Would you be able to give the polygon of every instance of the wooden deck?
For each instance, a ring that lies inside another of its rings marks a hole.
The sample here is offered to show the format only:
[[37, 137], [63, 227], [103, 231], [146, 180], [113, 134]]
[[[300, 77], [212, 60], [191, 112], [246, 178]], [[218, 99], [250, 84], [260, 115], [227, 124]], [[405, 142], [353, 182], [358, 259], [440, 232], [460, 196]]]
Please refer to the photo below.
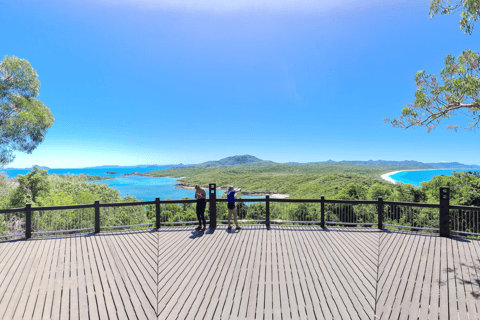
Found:
[[301, 227], [273, 226], [269, 231], [263, 226], [246, 226], [239, 232], [228, 231], [221, 225], [212, 234], [195, 232], [193, 227], [178, 227], [132, 232], [105, 233], [72, 237], [31, 239], [0, 243], [0, 319], [282, 319], [480, 319], [480, 241], [458, 237], [449, 239], [423, 234], [400, 232], [382, 232], [374, 229]]

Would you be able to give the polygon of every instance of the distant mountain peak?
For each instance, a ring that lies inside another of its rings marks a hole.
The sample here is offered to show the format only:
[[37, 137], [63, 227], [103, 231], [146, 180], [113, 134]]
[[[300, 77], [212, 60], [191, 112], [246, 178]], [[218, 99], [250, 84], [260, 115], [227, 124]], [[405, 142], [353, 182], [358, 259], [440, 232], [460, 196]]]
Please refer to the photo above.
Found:
[[217, 161], [209, 161], [205, 162], [195, 165], [195, 167], [203, 168], [208, 167], [223, 167], [243, 164], [259, 162], [260, 162], [264, 161], [252, 155], [234, 155], [236, 156], [232, 156], [221, 159]]

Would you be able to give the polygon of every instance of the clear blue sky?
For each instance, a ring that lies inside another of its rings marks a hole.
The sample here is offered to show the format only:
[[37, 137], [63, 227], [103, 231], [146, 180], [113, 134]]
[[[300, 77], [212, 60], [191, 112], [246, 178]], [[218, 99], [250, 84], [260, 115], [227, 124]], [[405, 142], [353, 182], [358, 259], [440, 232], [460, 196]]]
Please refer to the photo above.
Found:
[[0, 3], [1, 55], [14, 55], [28, 60], [37, 71], [42, 85], [39, 97], [51, 110], [56, 120], [44, 141], [32, 154], [19, 153], [10, 167], [29, 167], [36, 164], [57, 168], [116, 164], [121, 165], [195, 163], [241, 154], [250, 154], [263, 159], [281, 162], [295, 161], [302, 162], [333, 160], [415, 160], [425, 162], [456, 161], [469, 164], [480, 163], [479, 133], [445, 130], [446, 122], [427, 135], [424, 128], [401, 130], [382, 122], [385, 117], [397, 117], [407, 102], [413, 102], [415, 90], [414, 74], [421, 69], [439, 75], [447, 53], [457, 56], [466, 48], [479, 51], [480, 22], [471, 37], [459, 30], [459, 13], [429, 19], [429, 1], [409, 0], [401, 1], [357, 0], [334, 1], [222, 0], [94, 0], [29, 1], [17, 0]]

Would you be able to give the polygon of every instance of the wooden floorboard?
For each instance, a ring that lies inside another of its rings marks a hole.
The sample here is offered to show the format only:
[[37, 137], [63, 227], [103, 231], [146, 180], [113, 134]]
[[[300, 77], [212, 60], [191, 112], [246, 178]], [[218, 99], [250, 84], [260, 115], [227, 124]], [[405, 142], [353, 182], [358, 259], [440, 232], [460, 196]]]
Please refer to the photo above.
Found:
[[334, 227], [272, 225], [269, 231], [264, 225], [245, 225], [240, 231], [228, 230], [221, 224], [214, 232], [201, 233], [194, 230], [195, 226], [111, 232], [73, 236], [34, 238], [30, 240], [0, 241], [0, 319], [252, 319], [480, 319], [480, 240], [462, 237], [441, 238], [436, 235], [403, 231]]

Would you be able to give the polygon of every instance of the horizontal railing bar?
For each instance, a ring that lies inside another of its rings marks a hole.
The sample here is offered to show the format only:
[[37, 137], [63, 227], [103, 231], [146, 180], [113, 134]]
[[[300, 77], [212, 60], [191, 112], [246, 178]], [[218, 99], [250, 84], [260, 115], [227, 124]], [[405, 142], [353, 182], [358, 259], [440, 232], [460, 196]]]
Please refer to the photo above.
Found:
[[19, 236], [24, 236], [25, 234], [23, 233], [21, 234], [8, 235], [0, 236], [0, 238], [5, 238]]
[[[265, 202], [266, 200], [266, 198], [257, 198], [245, 199], [239, 198], [241, 199], [236, 199], [235, 202], [243, 202], [241, 203], [250, 202]], [[222, 201], [217, 200], [217, 202], [225, 202], [227, 201], [223, 201], [228, 199], [220, 199]]]
[[319, 199], [280, 199], [270, 198], [269, 201], [272, 202], [289, 202], [306, 203], [319, 203], [322, 201]]
[[25, 208], [15, 208], [11, 209], [4, 209], [0, 210], [0, 214], [6, 214], [20, 212], [25, 212]]
[[470, 206], [455, 205], [451, 205], [450, 204], [449, 209], [456, 209], [472, 211], [480, 211], [480, 207]]
[[361, 204], [378, 204], [378, 201], [376, 200], [332, 200], [325, 199], [325, 203], [329, 203], [344, 204], [360, 205]]
[[476, 235], [480, 236], [480, 233], [465, 232], [463, 231], [449, 230], [452, 232], [464, 234]]
[[75, 205], [63, 206], [59, 206], [39, 207], [33, 207], [32, 206], [31, 211], [47, 211], [64, 210], [75, 209], [90, 208], [94, 208], [94, 205], [92, 204], [85, 204], [83, 205]]
[[32, 232], [32, 235], [39, 234], [46, 234], [61, 233], [74, 232], [81, 231], [94, 230], [94, 227], [90, 228], [86, 228], [78, 229], [67, 230], [49, 231], [36, 232]]
[[[194, 199], [189, 199], [191, 200], [160, 200], [159, 204], [174, 204], [191, 203], [195, 203], [198, 201]], [[153, 201], [152, 204], [154, 204], [157, 202]], [[209, 199], [206, 199], [207, 202], [209, 202]], [[218, 202], [218, 199], [217, 200]]]
[[[241, 198], [237, 199], [236, 197], [235, 202], [239, 202], [243, 203], [248, 202], [265, 202], [266, 200], [266, 198], [257, 198], [245, 199]], [[223, 198], [219, 199], [216, 199], [216, 202], [226, 202], [229, 200], [225, 198], [221, 199]]]
[[[266, 221], [264, 220], [237, 220], [238, 223], [249, 223], [253, 222], [262, 223], [266, 223]], [[217, 222], [227, 223], [228, 225], [228, 220], [217, 220]], [[231, 221], [232, 223], [232, 220]]]
[[371, 226], [378, 225], [375, 223], [355, 223], [339, 222], [329, 222], [325, 221], [325, 224], [336, 225], [364, 225]]
[[151, 223], [147, 224], [142, 224], [132, 225], [116, 226], [112, 226], [100, 227], [100, 229], [105, 229], [122, 228], [129, 227], [146, 226], [151, 226], [156, 224], [154, 223]]
[[322, 222], [318, 221], [297, 221], [279, 220], [271, 220], [270, 223], [276, 223], [280, 224], [287, 223], [304, 224], [319, 224]]
[[439, 229], [437, 228], [428, 228], [416, 227], [406, 226], [396, 225], [388, 224], [384, 224], [384, 226], [397, 227], [403, 228], [414, 229], [424, 230], [437, 231], [438, 233]]
[[188, 224], [198, 224], [198, 221], [187, 221], [185, 222], [162, 222], [161, 225], [171, 225]]
[[146, 201], [144, 202], [136, 202], [118, 203], [103, 203], [105, 204], [100, 203], [99, 206], [100, 207], [121, 207], [134, 206], [151, 205], [155, 204], [155, 201]]
[[417, 207], [423, 207], [436, 208], [440, 208], [440, 204], [430, 204], [424, 203], [406, 202], [401, 202], [387, 201], [383, 201], [383, 204], [386, 205], [408, 206]]

